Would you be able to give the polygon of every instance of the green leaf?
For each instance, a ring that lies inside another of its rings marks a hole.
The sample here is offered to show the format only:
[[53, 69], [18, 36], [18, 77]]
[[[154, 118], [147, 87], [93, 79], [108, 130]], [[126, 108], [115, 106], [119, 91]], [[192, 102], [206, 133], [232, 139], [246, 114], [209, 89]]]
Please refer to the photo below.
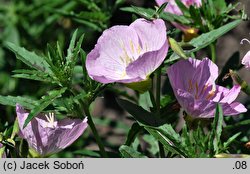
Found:
[[147, 111], [140, 106], [137, 105], [126, 100], [121, 99], [117, 99], [118, 104], [134, 117], [136, 120], [146, 125], [156, 126], [159, 125], [159, 122], [156, 120], [155, 115]]
[[[184, 50], [185, 55], [191, 55], [191, 54], [200, 50], [206, 47], [217, 40], [220, 37], [240, 24], [242, 20], [238, 19], [219, 28], [203, 34], [191, 40], [190, 42], [184, 44], [194, 47], [194, 49], [188, 50]], [[180, 56], [175, 53], [173, 53], [168, 60], [167, 58], [166, 61], [163, 63], [169, 63], [174, 61], [180, 59]]]
[[159, 15], [165, 10], [165, 9], [168, 3], [163, 3], [157, 10], [156, 12], [158, 16]]
[[119, 149], [119, 150], [121, 154], [124, 158], [148, 158], [142, 154], [131, 147], [124, 145], [122, 145]]
[[149, 9], [148, 7], [148, 9], [140, 7], [132, 6], [131, 7], [127, 7], [119, 8], [123, 11], [134, 13], [146, 19], [151, 20], [152, 20], [155, 13], [156, 12], [152, 9]]
[[14, 137], [18, 134], [19, 130], [19, 126], [17, 118], [16, 118], [14, 123], [12, 133], [10, 138], [13, 139], [14, 139]]
[[223, 117], [223, 112], [222, 107], [218, 104], [217, 103], [216, 110], [214, 120], [212, 126], [212, 131], [210, 135], [210, 140], [209, 144], [210, 156], [211, 156], [215, 155], [213, 154], [214, 152], [217, 153], [219, 152], [219, 146], [222, 129]]
[[159, 151], [159, 146], [158, 142], [153, 136], [149, 134], [145, 134], [143, 137], [144, 141], [150, 145], [150, 148], [148, 150], [151, 154], [156, 155]]
[[216, 10], [218, 10], [222, 11], [227, 8], [227, 5], [225, 0], [213, 0], [214, 8], [215, 6]]
[[240, 24], [242, 20], [238, 19], [223, 26], [219, 28], [203, 34], [198, 37], [195, 38], [190, 41], [189, 44], [190, 44], [196, 48], [188, 52], [195, 52], [203, 48], [204, 48], [209, 45], [215, 41], [220, 37]]
[[33, 109], [38, 102], [35, 100], [29, 98], [18, 96], [1, 96], [0, 94], [0, 104], [5, 105], [13, 106], [15, 107], [17, 103], [18, 103], [24, 107], [28, 109]]
[[47, 82], [52, 83], [58, 83], [52, 78], [51, 78], [50, 74], [49, 74], [45, 72], [35, 70], [31, 70], [22, 69], [18, 70], [14, 70], [13, 72], [17, 74], [12, 75], [12, 77], [19, 78], [27, 79], [32, 80]]
[[144, 127], [147, 131], [159, 141], [163, 144], [164, 147], [173, 153], [178, 154], [184, 157], [188, 157], [187, 153], [183, 151], [184, 147], [182, 146], [181, 139], [178, 133], [176, 133], [174, 129], [173, 129], [171, 125], [167, 124], [164, 125], [159, 127], [147, 127], [149, 126]]
[[78, 30], [74, 30], [76, 31], [74, 32], [70, 42], [69, 48], [67, 50], [67, 58], [66, 56], [67, 61], [70, 61], [72, 58], [75, 45], [76, 41], [77, 33]]
[[125, 144], [125, 145], [130, 146], [134, 141], [139, 132], [144, 128], [141, 126], [136, 122], [137, 123], [134, 123], [128, 133], [127, 138]]
[[192, 22], [187, 18], [185, 16], [173, 14], [168, 12], [164, 12], [160, 14], [160, 18], [167, 21], [172, 22], [176, 22], [186, 25], [190, 25]]
[[140, 94], [139, 99], [138, 101], [140, 106], [144, 108], [145, 110], [150, 111], [150, 108], [153, 107], [150, 97], [150, 93], [148, 91], [142, 94]]
[[5, 152], [5, 148], [7, 147], [3, 146], [0, 148], [0, 158], [2, 158], [2, 156], [3, 156]]
[[32, 68], [49, 73], [51, 73], [51, 71], [49, 65], [44, 58], [39, 56], [33, 52], [31, 52], [27, 50], [24, 48], [18, 46], [14, 44], [9, 42], [5, 42], [5, 46], [10, 50], [15, 53], [17, 58], [19, 59], [27, 65]]
[[25, 128], [30, 121], [42, 111], [56, 99], [56, 98], [61, 97], [61, 95], [65, 92], [67, 88], [63, 88], [59, 90], [56, 90], [50, 91], [48, 96], [43, 96], [41, 100], [38, 103], [30, 112], [26, 120], [25, 121], [23, 128]]
[[223, 143], [223, 147], [226, 148], [234, 141], [235, 141], [237, 137], [240, 137], [238, 136], [242, 133], [238, 132], [240, 133], [237, 133], [231, 137], [225, 142]]
[[190, 16], [189, 11], [189, 9], [183, 4], [181, 0], [175, 0], [175, 1], [177, 5], [184, 15], [185, 16]]

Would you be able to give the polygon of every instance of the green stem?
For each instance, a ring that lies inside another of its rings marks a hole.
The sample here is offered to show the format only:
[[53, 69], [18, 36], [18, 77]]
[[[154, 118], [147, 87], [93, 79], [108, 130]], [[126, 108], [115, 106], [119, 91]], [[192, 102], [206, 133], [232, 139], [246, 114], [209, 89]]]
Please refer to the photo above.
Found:
[[216, 43], [215, 42], [211, 44], [210, 45], [211, 57], [213, 62], [215, 63], [216, 61]]
[[161, 67], [157, 70], [156, 81], [156, 104], [157, 110], [159, 113], [160, 109], [160, 102], [161, 88]]
[[103, 144], [98, 133], [94, 123], [92, 119], [91, 115], [89, 111], [89, 108], [85, 108], [84, 106], [84, 111], [88, 118], [88, 124], [90, 127], [92, 131], [98, 145], [100, 150], [101, 156], [107, 158], [108, 156], [106, 152]]
[[[160, 104], [161, 88], [161, 67], [159, 67], [158, 71], [157, 69], [156, 80], [156, 98], [155, 96], [156, 103], [156, 107], [159, 118], [160, 116]], [[165, 156], [164, 148], [161, 142], [158, 142], [159, 150], [159, 154], [161, 158], [164, 158]]]

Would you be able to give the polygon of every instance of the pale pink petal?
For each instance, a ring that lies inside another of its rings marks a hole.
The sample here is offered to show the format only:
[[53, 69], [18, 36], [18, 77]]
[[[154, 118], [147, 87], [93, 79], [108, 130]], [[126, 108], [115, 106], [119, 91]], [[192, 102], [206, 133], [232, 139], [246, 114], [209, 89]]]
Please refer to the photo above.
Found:
[[[144, 19], [138, 19], [129, 26], [116, 26], [104, 31], [102, 35], [99, 39], [94, 49], [87, 55], [86, 66], [89, 76], [93, 79], [102, 83], [111, 83], [115, 82], [126, 83], [138, 82], [143, 80], [157, 68], [163, 61], [166, 56], [166, 52], [168, 49], [166, 34], [166, 29], [164, 21], [160, 19], [157, 19], [152, 21], [148, 21]], [[129, 69], [133, 69], [130, 67], [140, 68], [132, 73]], [[146, 66], [143, 67], [137, 67], [142, 64]]]
[[[23, 129], [24, 122], [30, 112], [27, 111], [18, 104], [17, 103], [16, 109], [18, 121], [20, 129], [20, 133], [19, 133], [21, 137], [27, 140], [29, 147], [33, 149], [42, 156], [46, 156], [60, 151], [68, 146], [74, 142], [83, 132], [87, 126], [87, 121], [86, 119], [82, 121], [79, 119], [69, 119], [67, 118], [62, 120], [56, 121], [59, 124], [51, 124], [43, 114], [39, 114], [37, 117], [33, 118], [27, 126]], [[51, 127], [53, 125], [56, 127]]]
[[218, 68], [216, 65], [206, 58], [201, 61], [189, 58], [188, 60], [183, 60], [179, 61], [171, 66], [168, 70], [168, 74], [171, 85], [174, 91], [175, 96], [179, 103], [188, 114], [193, 117], [198, 118], [207, 118], [214, 117], [215, 112], [217, 103], [218, 103], [223, 107], [223, 111], [224, 115], [236, 115], [240, 113], [246, 112], [246, 108], [240, 103], [234, 101], [237, 97], [240, 92], [240, 86], [236, 85], [230, 90], [226, 88], [221, 86], [215, 85], [215, 81], [218, 75]]
[[244, 56], [242, 60], [242, 64], [245, 65], [246, 68], [249, 69], [250, 69], [250, 52], [249, 50], [245, 56]]
[[[185, 60], [181, 60], [177, 62], [168, 68], [167, 73], [171, 84], [173, 88], [186, 89], [188, 89], [190, 85], [191, 80], [193, 79], [193, 75], [195, 71], [195, 69], [198, 65], [200, 63], [200, 59], [196, 61], [191, 58], [188, 58], [189, 61]], [[184, 71], [179, 71], [182, 70]]]
[[245, 106], [238, 102], [234, 102], [230, 104], [226, 103], [221, 104], [223, 108], [223, 111], [224, 115], [228, 116], [237, 115], [241, 113], [247, 112], [247, 108], [246, 110]]
[[[61, 149], [63, 149], [69, 146], [77, 139], [81, 136], [87, 127], [88, 126], [87, 122], [87, 118], [83, 119], [85, 120], [75, 119], [65, 119], [60, 122], [59, 120], [59, 126], [62, 131], [62, 132], [59, 137], [57, 142], [57, 146]], [[69, 127], [67, 128], [68, 125], [72, 125], [72, 127], [70, 129]]]
[[229, 103], [229, 104], [233, 102], [238, 96], [241, 90], [241, 86], [239, 85], [234, 85], [232, 89], [230, 90], [229, 90], [226, 88], [224, 88], [222, 92], [223, 92], [223, 96], [222, 100], [219, 101], [222, 103]]
[[144, 54], [139, 58], [135, 61], [130, 64], [129, 65], [126, 70], [127, 70], [127, 72], [128, 76], [133, 77], [138, 77], [144, 80], [153, 72], [159, 67], [164, 60], [167, 54], [169, 46], [167, 40], [160, 50], [149, 52], [148, 52]]
[[[124, 74], [126, 70], [126, 66], [130, 63], [131, 59], [136, 59], [140, 56], [135, 50], [140, 47], [137, 35], [133, 28], [125, 26], [116, 26], [104, 31], [102, 35], [99, 39], [94, 49], [87, 55], [86, 66], [89, 76], [96, 80], [97, 79], [102, 81], [99, 82], [106, 83], [111, 83], [122, 78], [124, 78]], [[99, 77], [105, 77], [103, 80]]]
[[[206, 58], [204, 58], [199, 64], [195, 72], [192, 80], [195, 85], [196, 81], [198, 84], [198, 86], [204, 86], [208, 84], [213, 84], [217, 78], [218, 76], [218, 69], [217, 65], [213, 63], [210, 59]], [[195, 61], [195, 59], [192, 60]], [[190, 59], [189, 60], [190, 62]]]
[[129, 26], [132, 27], [133, 27], [137, 34], [139, 38], [139, 40], [141, 44], [142, 49], [145, 52], [155, 51], [161, 49], [163, 45], [166, 41], [166, 27], [164, 21], [160, 19], [157, 19], [152, 21], [148, 21], [144, 19], [138, 19]]

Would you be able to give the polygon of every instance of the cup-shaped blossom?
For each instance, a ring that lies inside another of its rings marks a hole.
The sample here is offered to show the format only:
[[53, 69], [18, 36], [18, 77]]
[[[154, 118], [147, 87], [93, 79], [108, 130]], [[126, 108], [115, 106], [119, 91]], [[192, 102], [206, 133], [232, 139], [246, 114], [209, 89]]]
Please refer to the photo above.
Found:
[[78, 119], [73, 119], [67, 118], [60, 120], [56, 120], [53, 113], [47, 114], [40, 114], [31, 120], [27, 126], [23, 128], [24, 123], [29, 114], [30, 113], [17, 103], [16, 108], [17, 117], [20, 129], [19, 133], [20, 137], [26, 139], [28, 143], [30, 148], [34, 150], [41, 156], [47, 156], [58, 152], [64, 149], [69, 146], [77, 139], [82, 135], [84, 131], [88, 126], [86, 117], [84, 120]]
[[[156, 3], [160, 6], [164, 3], [168, 2], [168, 3], [164, 11], [174, 14], [179, 15], [183, 15], [182, 11], [180, 9], [176, 3], [175, 0], [156, 0]], [[197, 32], [197, 30], [184, 25], [178, 24], [180, 23], [173, 22], [172, 24], [177, 28], [181, 30], [185, 33], [192, 32]], [[200, 7], [202, 4], [201, 0], [181, 0], [182, 3], [187, 7], [193, 6]]]
[[96, 45], [94, 49], [87, 55], [86, 64], [86, 68], [90, 77], [93, 79], [102, 83], [111, 83], [115, 82], [126, 83], [138, 82], [146, 80], [151, 73], [159, 67], [164, 60], [166, 56], [169, 47], [166, 35], [166, 27], [164, 21], [160, 19], [157, 19], [152, 21], [148, 21], [144, 19], [138, 19], [132, 23], [128, 26], [122, 25], [114, 26], [109, 29], [105, 30], [98, 40]]
[[237, 97], [240, 92], [241, 87], [239, 85], [235, 85], [232, 89], [228, 89], [224, 87], [216, 85], [215, 81], [218, 76], [218, 69], [217, 65], [213, 63], [210, 59], [206, 58], [199, 60], [191, 58], [185, 60], [181, 60], [171, 66], [167, 71], [168, 76], [176, 98], [187, 114], [195, 118], [207, 118], [214, 117], [215, 112], [217, 103], [218, 103], [222, 106], [224, 115], [228, 116], [235, 115], [248, 111], [241, 103], [234, 101]]

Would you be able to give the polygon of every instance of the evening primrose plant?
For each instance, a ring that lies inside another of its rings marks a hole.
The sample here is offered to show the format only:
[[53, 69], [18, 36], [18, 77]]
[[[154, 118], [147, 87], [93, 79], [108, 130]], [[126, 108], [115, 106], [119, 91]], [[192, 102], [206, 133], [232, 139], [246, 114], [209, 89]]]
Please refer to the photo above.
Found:
[[[6, 96], [0, 96], [0, 104], [16, 107], [15, 121], [13, 125], [9, 121], [4, 125], [0, 137], [0, 157], [54, 157], [61, 154], [68, 153], [73, 156], [87, 157], [114, 157], [135, 158], [158, 157], [188, 158], [221, 157], [239, 155], [250, 152], [239, 141], [244, 142], [249, 140], [248, 133], [237, 131], [230, 131], [234, 125], [229, 123], [230, 119], [246, 117], [248, 106], [236, 99], [243, 88], [241, 84], [223, 86], [216, 81], [219, 76], [219, 69], [216, 63], [215, 41], [240, 24], [245, 17], [240, 13], [234, 16], [229, 15], [230, 10], [234, 10], [234, 5], [227, 6], [224, 0], [214, 1], [185, 1], [178, 0], [174, 1], [158, 1], [156, 10], [139, 7], [127, 7], [122, 9], [141, 16], [127, 25], [116, 25], [102, 31], [91, 51], [85, 51], [83, 47], [85, 43], [84, 37], [90, 33], [74, 30], [69, 45], [65, 50], [60, 41], [47, 45], [47, 51], [42, 53], [36, 53], [11, 42], [5, 42], [5, 48], [13, 52], [18, 60], [25, 64], [25, 68], [13, 70], [13, 77], [38, 82], [47, 90], [38, 100], [31, 96], [10, 95]], [[117, 125], [125, 129], [126, 136], [116, 147], [108, 137], [103, 137], [102, 130], [97, 128], [98, 121], [103, 126], [108, 119], [101, 120], [93, 116], [94, 109], [93, 105], [97, 103], [98, 99], [107, 98], [105, 94], [108, 90], [115, 93], [116, 97], [113, 102], [119, 105], [128, 115], [129, 126], [118, 119], [111, 120], [113, 125], [105, 125], [112, 129]], [[176, 41], [179, 33], [167, 28], [165, 21], [170, 22], [186, 34], [191, 29], [197, 30], [197, 35], [181, 42]], [[206, 47], [211, 47], [211, 59], [198, 56], [197, 52]], [[92, 136], [99, 150], [90, 150], [86, 147]], [[250, 120], [243, 120], [237, 126], [249, 125]], [[71, 147], [81, 141], [85, 143], [75, 149]], [[211, 10], [219, 4], [224, 8], [220, 10]], [[230, 75], [235, 79], [230, 70], [226, 76]]]

